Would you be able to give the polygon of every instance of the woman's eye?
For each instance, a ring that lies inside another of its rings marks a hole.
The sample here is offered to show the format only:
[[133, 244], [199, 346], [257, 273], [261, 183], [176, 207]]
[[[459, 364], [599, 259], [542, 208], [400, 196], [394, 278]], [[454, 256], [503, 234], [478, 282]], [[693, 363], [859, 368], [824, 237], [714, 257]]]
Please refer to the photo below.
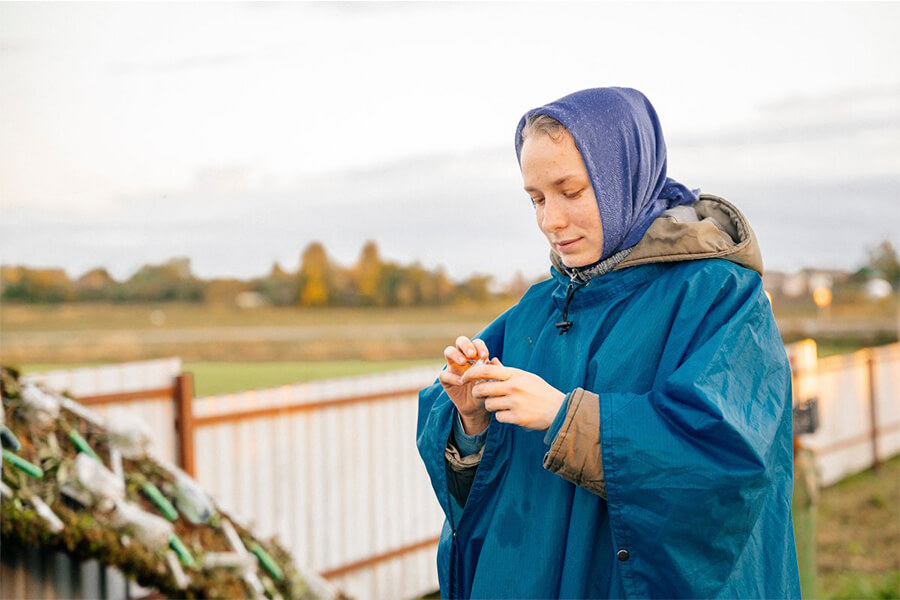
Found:
[[544, 200], [542, 197], [534, 198], [533, 196], [531, 199], [533, 206], [537, 206], [543, 204]]
[[572, 200], [576, 199], [580, 196], [583, 191], [584, 190], [579, 190], [575, 192], [566, 193], [562, 194], [568, 199], [572, 199]]

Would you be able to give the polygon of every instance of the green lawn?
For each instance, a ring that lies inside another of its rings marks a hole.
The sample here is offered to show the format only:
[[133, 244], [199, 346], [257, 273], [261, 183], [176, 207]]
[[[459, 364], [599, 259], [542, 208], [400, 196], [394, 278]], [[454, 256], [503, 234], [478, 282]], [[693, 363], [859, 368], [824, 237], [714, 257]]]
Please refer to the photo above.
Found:
[[847, 478], [822, 491], [818, 507], [818, 523], [816, 536], [819, 598], [858, 599], [862, 598], [891, 599], [900, 598], [900, 455], [882, 464], [878, 472], [870, 469]]
[[[424, 360], [401, 360], [371, 361], [359, 360], [256, 362], [183, 362], [183, 371], [194, 373], [195, 395], [200, 396], [233, 392], [250, 389], [266, 388], [313, 380], [343, 377], [398, 370], [412, 367], [434, 365], [436, 375], [441, 366], [441, 360], [428, 359]], [[23, 374], [51, 370], [94, 366], [90, 363], [73, 364], [28, 364], [21, 366]]]
[[193, 373], [195, 382], [195, 394], [199, 396], [232, 392], [241, 390], [271, 387], [312, 380], [344, 377], [391, 371], [420, 366], [434, 365], [436, 377], [442, 363], [433, 359], [427, 360], [399, 360], [377, 361], [351, 360], [329, 361], [297, 361], [264, 363], [194, 362], [184, 364], [184, 370]]

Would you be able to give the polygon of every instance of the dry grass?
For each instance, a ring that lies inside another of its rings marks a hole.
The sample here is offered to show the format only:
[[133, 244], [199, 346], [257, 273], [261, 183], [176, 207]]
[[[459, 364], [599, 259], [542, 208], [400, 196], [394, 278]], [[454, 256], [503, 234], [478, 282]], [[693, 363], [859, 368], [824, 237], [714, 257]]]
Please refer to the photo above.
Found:
[[[272, 308], [249, 310], [219, 306], [177, 304], [154, 306], [82, 304], [78, 305], [40, 306], [5, 305], [0, 313], [0, 360], [7, 364], [121, 362], [177, 355], [188, 361], [224, 361], [371, 360], [440, 358], [444, 347], [460, 335], [473, 335], [509, 306], [510, 301], [479, 305], [398, 309], [318, 309]], [[161, 310], [165, 323], [156, 326], [151, 323], [150, 315]]]

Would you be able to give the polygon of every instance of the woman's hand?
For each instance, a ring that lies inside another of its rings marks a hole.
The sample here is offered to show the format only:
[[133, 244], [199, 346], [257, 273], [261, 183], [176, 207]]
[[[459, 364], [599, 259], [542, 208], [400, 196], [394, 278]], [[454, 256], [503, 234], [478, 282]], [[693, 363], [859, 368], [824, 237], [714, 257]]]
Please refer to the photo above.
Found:
[[472, 381], [465, 383], [461, 382], [460, 375], [464, 373], [468, 359], [488, 361], [489, 353], [485, 343], [479, 339], [471, 340], [463, 335], [456, 339], [455, 345], [446, 347], [444, 353], [449, 367], [440, 373], [439, 380], [459, 412], [466, 434], [473, 435], [480, 433], [487, 427], [490, 421], [490, 413], [485, 408], [483, 398], [476, 397], [472, 392], [476, 382]]
[[497, 381], [480, 381], [472, 388], [475, 398], [482, 400], [487, 411], [494, 412], [498, 422], [511, 423], [533, 430], [546, 430], [553, 422], [566, 396], [537, 375], [523, 370], [504, 366], [495, 358], [488, 364], [471, 367], [461, 377], [462, 384], [467, 385], [478, 380], [492, 379]]

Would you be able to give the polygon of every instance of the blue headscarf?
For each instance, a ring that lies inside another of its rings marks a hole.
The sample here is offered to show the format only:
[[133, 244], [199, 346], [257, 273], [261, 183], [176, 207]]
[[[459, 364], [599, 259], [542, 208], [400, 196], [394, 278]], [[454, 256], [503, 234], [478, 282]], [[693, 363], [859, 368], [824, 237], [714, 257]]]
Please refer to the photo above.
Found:
[[515, 149], [521, 167], [521, 134], [527, 118], [533, 115], [544, 114], [556, 119], [569, 130], [582, 157], [596, 196], [603, 227], [603, 247], [601, 260], [636, 244], [642, 237], [654, 219], [665, 210], [677, 205], [692, 204], [698, 200], [699, 190], [693, 190], [666, 176], [667, 168], [666, 147], [657, 114], [648, 99], [635, 89], [610, 87], [589, 89], [576, 92], [544, 106], [530, 110], [521, 119], [516, 130]]

